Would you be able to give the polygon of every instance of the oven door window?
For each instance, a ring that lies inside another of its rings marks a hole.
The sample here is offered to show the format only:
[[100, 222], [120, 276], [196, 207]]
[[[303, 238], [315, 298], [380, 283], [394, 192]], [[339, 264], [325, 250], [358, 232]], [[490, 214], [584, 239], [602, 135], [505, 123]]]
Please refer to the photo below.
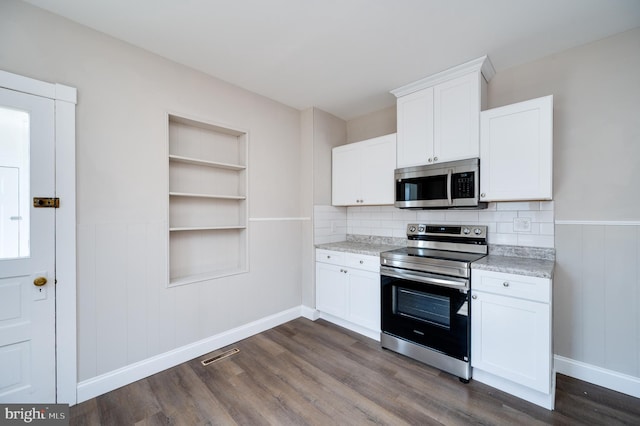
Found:
[[451, 322], [450, 313], [450, 298], [442, 296], [425, 293], [404, 288], [395, 288], [396, 301], [393, 313], [427, 323], [450, 329]]

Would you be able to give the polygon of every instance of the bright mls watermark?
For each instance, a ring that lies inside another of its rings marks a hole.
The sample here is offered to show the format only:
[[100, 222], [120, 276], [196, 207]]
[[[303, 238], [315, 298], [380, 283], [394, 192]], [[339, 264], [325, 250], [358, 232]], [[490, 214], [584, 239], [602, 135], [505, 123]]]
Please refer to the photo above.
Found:
[[19, 425], [29, 424], [41, 426], [49, 425], [54, 426], [62, 426], [69, 425], [69, 404], [0, 404], [0, 425]]

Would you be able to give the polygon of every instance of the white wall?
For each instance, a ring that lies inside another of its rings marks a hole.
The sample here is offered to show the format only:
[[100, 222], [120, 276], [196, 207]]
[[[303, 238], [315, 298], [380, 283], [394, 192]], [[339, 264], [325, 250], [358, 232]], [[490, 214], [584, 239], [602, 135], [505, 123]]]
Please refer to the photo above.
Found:
[[[205, 75], [36, 8], [15, 0], [3, 0], [0, 4], [0, 69], [51, 82], [61, 83], [78, 88], [77, 123], [78, 330], [79, 379], [84, 381], [262, 318], [301, 305], [302, 254], [300, 249], [304, 233], [300, 161], [300, 112]], [[249, 195], [250, 273], [167, 289], [167, 205], [168, 168], [165, 112], [170, 111], [249, 130]]]

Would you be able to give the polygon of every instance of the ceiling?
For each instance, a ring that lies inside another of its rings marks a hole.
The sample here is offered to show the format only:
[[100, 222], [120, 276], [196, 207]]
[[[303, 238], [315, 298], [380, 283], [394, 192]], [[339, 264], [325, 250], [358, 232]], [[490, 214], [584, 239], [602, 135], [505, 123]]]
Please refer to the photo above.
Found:
[[487, 54], [498, 73], [504, 69], [640, 26], [640, 0], [88, 0], [26, 0], [30, 3], [155, 53], [298, 109], [314, 106], [347, 120], [394, 105], [395, 100], [389, 90]]

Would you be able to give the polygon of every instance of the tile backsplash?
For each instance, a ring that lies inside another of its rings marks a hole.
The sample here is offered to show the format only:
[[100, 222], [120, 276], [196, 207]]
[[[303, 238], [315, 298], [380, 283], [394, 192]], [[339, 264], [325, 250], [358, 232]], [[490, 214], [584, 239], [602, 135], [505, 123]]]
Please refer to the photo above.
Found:
[[325, 243], [346, 240], [346, 234], [406, 238], [406, 225], [410, 223], [487, 225], [488, 229], [488, 242], [492, 244], [554, 248], [554, 209], [552, 200], [543, 202], [503, 202], [489, 203], [488, 208], [481, 210], [403, 210], [387, 206], [339, 207], [320, 205], [314, 206], [314, 229], [315, 243]]

